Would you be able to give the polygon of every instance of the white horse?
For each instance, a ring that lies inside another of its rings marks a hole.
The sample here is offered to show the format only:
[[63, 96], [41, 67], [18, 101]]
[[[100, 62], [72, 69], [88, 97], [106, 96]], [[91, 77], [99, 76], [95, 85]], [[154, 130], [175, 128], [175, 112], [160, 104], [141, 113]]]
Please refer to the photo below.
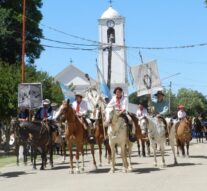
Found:
[[[146, 125], [146, 126], [148, 130], [148, 134], [152, 148], [153, 148], [154, 158], [154, 162], [155, 166], [157, 166], [156, 149], [156, 144], [158, 144], [159, 145], [161, 150], [162, 160], [163, 167], [165, 167], [166, 166], [164, 156], [164, 147], [166, 139], [165, 134], [165, 130], [163, 121], [162, 121], [158, 118], [146, 117], [144, 117], [140, 119], [140, 126]], [[146, 128], [142, 127], [140, 128], [143, 130]]]
[[[116, 110], [112, 107], [113, 108], [106, 108], [105, 113], [106, 111], [106, 120], [109, 124], [108, 133], [109, 139], [109, 143], [111, 148], [112, 156], [112, 163], [111, 172], [115, 173], [115, 146], [116, 144], [120, 146], [121, 150], [121, 155], [123, 163], [123, 172], [127, 172], [129, 166], [129, 171], [131, 168], [131, 160], [130, 156], [131, 150], [131, 143], [129, 142], [128, 135], [128, 130], [127, 125], [125, 122], [124, 118], [120, 116]], [[128, 149], [129, 156], [130, 160], [130, 163], [128, 164], [126, 152], [126, 146]]]

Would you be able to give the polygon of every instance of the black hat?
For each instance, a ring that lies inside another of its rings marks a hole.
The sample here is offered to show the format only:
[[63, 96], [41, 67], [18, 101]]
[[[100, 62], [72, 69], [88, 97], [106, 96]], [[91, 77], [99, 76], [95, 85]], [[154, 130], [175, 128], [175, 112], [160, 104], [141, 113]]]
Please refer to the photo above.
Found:
[[119, 90], [122, 92], [123, 92], [123, 89], [120, 87], [116, 87], [113, 92], [115, 95], [116, 93], [116, 91]]
[[156, 91], [158, 92], [154, 95], [156, 96], [160, 95], [165, 96], [165, 94], [161, 91]]

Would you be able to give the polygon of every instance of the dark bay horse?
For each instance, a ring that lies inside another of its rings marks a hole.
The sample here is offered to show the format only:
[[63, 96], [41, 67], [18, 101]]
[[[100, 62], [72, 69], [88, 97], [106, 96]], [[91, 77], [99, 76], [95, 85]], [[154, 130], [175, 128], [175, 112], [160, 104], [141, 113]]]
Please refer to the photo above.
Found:
[[111, 150], [109, 144], [107, 140], [107, 127], [106, 129], [103, 125], [103, 112], [102, 112], [100, 107], [96, 110], [97, 114], [97, 119], [95, 121], [95, 129], [94, 136], [95, 134], [96, 143], [98, 144], [99, 152], [99, 158], [100, 166], [102, 166], [102, 144], [104, 143], [106, 150], [106, 151], [108, 155], [108, 163], [110, 162], [111, 158]]
[[192, 137], [191, 120], [190, 120], [186, 118], [182, 119], [176, 126], [176, 135], [177, 149], [177, 153], [179, 156], [179, 149], [177, 148], [180, 148], [182, 152], [182, 155], [185, 156], [185, 148], [184, 148], [186, 144], [187, 154], [188, 157], [189, 155], [189, 144], [192, 139]]
[[198, 144], [198, 142], [201, 143], [202, 142], [203, 144], [203, 137], [204, 127], [203, 127], [201, 122], [198, 117], [195, 117], [194, 119], [193, 117], [192, 124], [195, 130], [195, 134], [197, 142]]
[[[63, 102], [62, 107], [61, 105], [60, 115], [63, 115], [66, 121], [66, 125], [65, 134], [67, 141], [69, 151], [70, 155], [70, 165], [71, 173], [74, 173], [73, 166], [73, 145], [77, 146], [76, 147], [76, 173], [80, 173], [79, 164], [79, 153], [81, 153], [82, 157], [82, 170], [84, 170], [84, 153], [83, 146], [86, 141], [86, 137], [87, 133], [82, 122], [80, 120], [75, 113], [75, 112], [71, 106], [66, 102]], [[93, 157], [93, 163], [95, 168], [96, 168], [96, 164], [94, 152], [94, 145], [92, 144], [90, 144], [91, 148], [91, 152]]]
[[37, 154], [38, 150], [41, 155], [42, 162], [41, 165], [40, 169], [43, 170], [45, 169], [47, 158], [47, 154], [48, 148], [50, 141], [50, 135], [48, 126], [44, 123], [38, 122], [22, 122], [19, 126], [19, 137], [26, 137], [28, 142], [28, 140], [30, 140], [32, 151], [33, 149], [33, 169], [36, 169], [36, 162]]

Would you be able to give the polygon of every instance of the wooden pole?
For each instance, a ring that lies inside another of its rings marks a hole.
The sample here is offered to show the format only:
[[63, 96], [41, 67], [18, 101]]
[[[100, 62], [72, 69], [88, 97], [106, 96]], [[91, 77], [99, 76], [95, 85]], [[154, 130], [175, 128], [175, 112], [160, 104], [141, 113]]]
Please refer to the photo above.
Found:
[[24, 64], [25, 49], [25, 37], [26, 21], [26, 0], [24, 0], [22, 1], [23, 5], [23, 9], [22, 22], [22, 55], [21, 68], [22, 76], [21, 74], [21, 78], [22, 84], [25, 80], [25, 73], [24, 69], [25, 63]]

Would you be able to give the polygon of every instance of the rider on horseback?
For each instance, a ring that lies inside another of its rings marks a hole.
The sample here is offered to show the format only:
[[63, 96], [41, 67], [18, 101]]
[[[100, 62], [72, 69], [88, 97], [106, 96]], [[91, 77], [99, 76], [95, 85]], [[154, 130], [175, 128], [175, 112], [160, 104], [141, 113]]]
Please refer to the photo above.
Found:
[[[132, 125], [132, 120], [130, 116], [128, 115], [127, 110], [128, 102], [127, 98], [125, 98], [123, 94], [123, 89], [121, 87], [117, 87], [115, 88], [113, 93], [115, 94], [112, 98], [110, 102], [108, 103], [107, 107], [111, 107], [115, 106], [115, 110], [118, 111], [120, 116], [124, 118], [127, 125], [128, 126], [129, 134], [130, 137], [134, 137], [135, 131], [134, 127]], [[116, 136], [115, 134], [114, 136]]]
[[168, 102], [164, 100], [164, 96], [165, 96], [163, 92], [162, 91], [158, 91], [155, 95], [157, 97], [157, 101], [153, 102], [152, 101], [152, 106], [153, 104], [155, 114], [157, 114], [157, 117], [163, 121], [165, 125], [166, 137], [168, 137], [167, 123], [164, 117], [166, 117], [167, 113], [168, 115], [169, 110], [169, 106]]
[[88, 107], [86, 101], [82, 100], [83, 96], [81, 93], [76, 93], [75, 96], [76, 100], [72, 103], [72, 108], [75, 110], [76, 114], [81, 121], [84, 125], [85, 129], [87, 129], [88, 135], [88, 140], [92, 142], [94, 141], [94, 137], [92, 135], [91, 131], [92, 125], [90, 119], [86, 117], [88, 111]]
[[186, 112], [184, 110], [184, 106], [182, 104], [178, 106], [178, 110], [179, 109], [177, 113], [177, 116], [179, 121], [186, 117]]

